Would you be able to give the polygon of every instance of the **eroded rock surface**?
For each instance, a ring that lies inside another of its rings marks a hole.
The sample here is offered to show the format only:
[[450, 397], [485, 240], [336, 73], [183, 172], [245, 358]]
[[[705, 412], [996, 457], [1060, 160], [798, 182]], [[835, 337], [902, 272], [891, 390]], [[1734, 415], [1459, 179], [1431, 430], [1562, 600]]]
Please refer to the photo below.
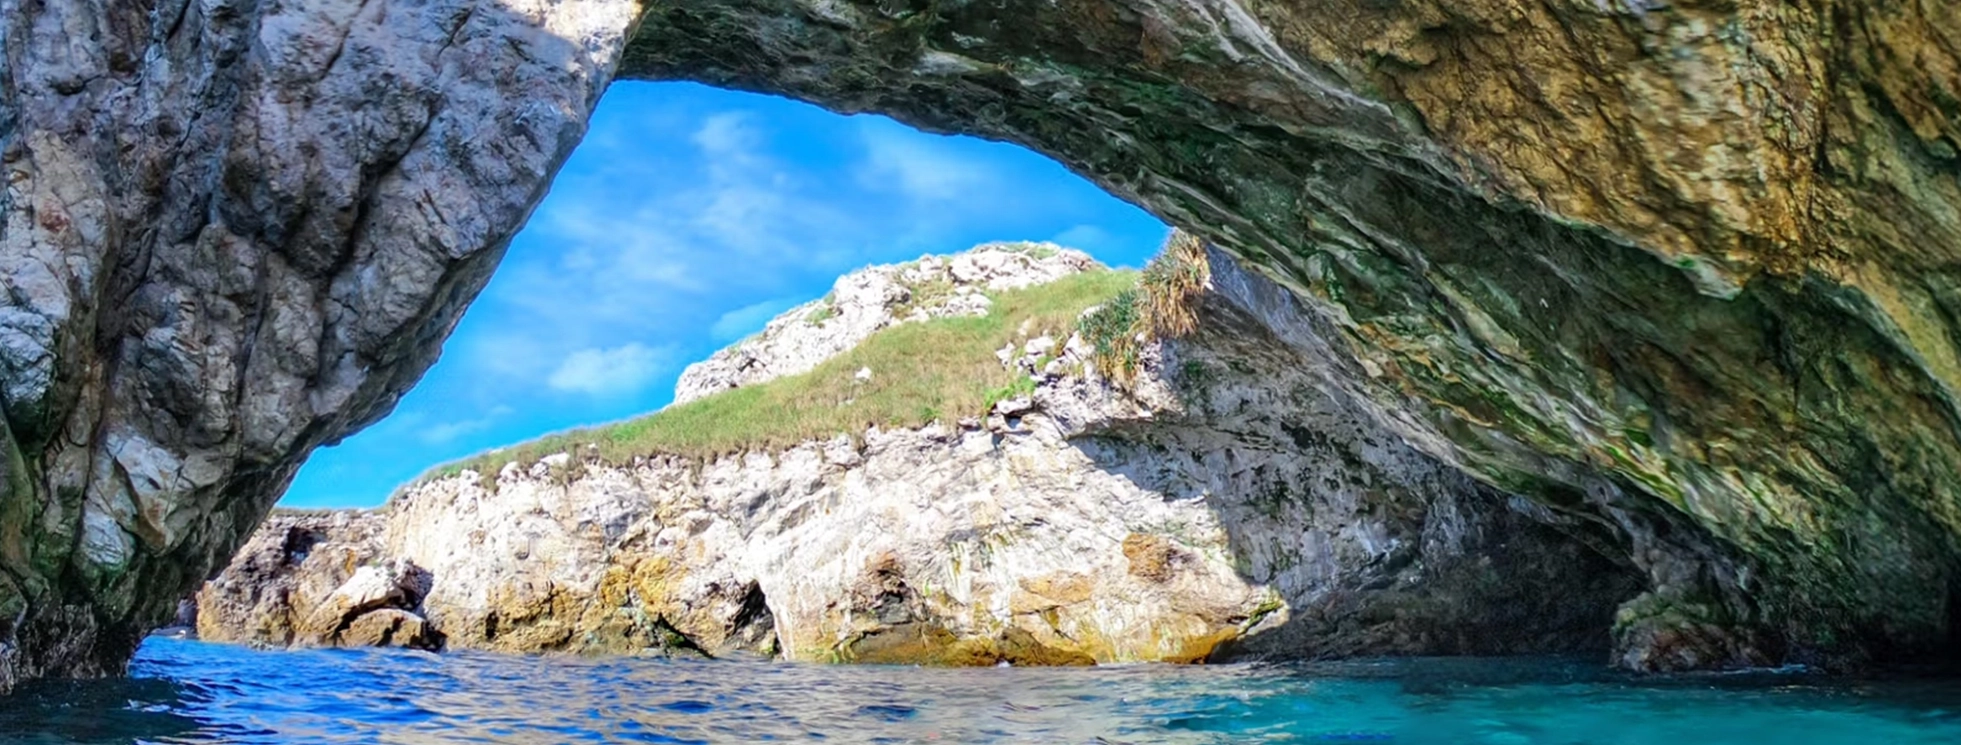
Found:
[[1564, 0], [1526, 5], [1478, 0], [1022, 0], [924, 5], [847, 0], [729, 0], [655, 3], [624, 57], [622, 76], [689, 79], [789, 95], [842, 111], [883, 111], [923, 127], [1003, 138], [1044, 151], [1173, 222], [1196, 230], [1297, 293], [1322, 321], [1303, 342], [1342, 364], [1333, 379], [1414, 446], [1546, 509], [1550, 522], [1589, 526], [1648, 575], [1650, 594], [1626, 607], [1617, 630], [1621, 664], [1644, 669], [1921, 658], [1947, 648], [1960, 621], [1961, 450], [1954, 390], [1961, 381], [1961, 159], [1961, 5], [1850, 0], [1649, 3]]
[[[1410, 448], [1318, 384], [1329, 368], [1275, 338], [1263, 319], [1292, 318], [1299, 308], [1247, 309], [1233, 303], [1258, 298], [1288, 302], [1279, 288], [1239, 273], [1220, 255], [1220, 276], [1266, 294], [1212, 297], [1203, 304], [1202, 332], [1146, 350], [1135, 379], [1120, 385], [1097, 375], [1088, 341], [1058, 329], [1027, 329], [1001, 362], [1037, 376], [1032, 396], [1000, 402], [985, 419], [865, 433], [701, 462], [657, 454], [614, 465], [573, 452], [504, 465], [497, 474], [466, 472], [409, 487], [388, 504], [386, 538], [372, 542], [376, 562], [409, 561], [432, 572], [426, 618], [456, 646], [523, 652], [757, 652], [810, 660], [965, 665], [1207, 660], [1247, 656], [1605, 651], [1614, 607], [1640, 591], [1636, 573], [1543, 523], [1531, 505], [1511, 499]], [[1004, 252], [985, 250], [853, 273], [840, 287], [913, 269], [964, 265], [963, 257], [1000, 258]], [[1054, 279], [1043, 265], [1025, 262], [1002, 280], [1019, 278]], [[768, 327], [810, 323], [799, 307]]]
[[1020, 141], [1219, 244], [1307, 299], [1340, 387], [1418, 449], [1544, 508], [1549, 522], [1598, 526], [1612, 550], [1642, 568], [1652, 593], [1622, 613], [1623, 661], [1642, 668], [1784, 660], [1842, 663], [1920, 655], [1944, 647], [1954, 625], [1961, 452], [1955, 407], [1961, 238], [1961, 5], [1870, 0], [1502, 3], [1494, 0], [1010, 0], [986, 3], [790, 0], [180, 3], [0, 0], [0, 370], [6, 422], [0, 440], [0, 687], [23, 675], [114, 673], [172, 603], [242, 542], [308, 451], [378, 418], [419, 375], [572, 144], [599, 92], [614, 75], [686, 79], [792, 95], [843, 111], [881, 110], [922, 126]]
[[397, 646], [440, 650], [443, 639], [418, 616], [431, 579], [427, 571], [406, 562], [387, 560], [383, 552], [388, 522], [384, 514], [367, 511], [277, 511], [261, 526], [226, 569], [197, 592], [195, 617], [198, 636], [204, 640], [258, 645]]
[[119, 673], [146, 631], [169, 620], [175, 603], [227, 560], [258, 524], [308, 452], [381, 417], [436, 357], [440, 344], [581, 134], [639, 8], [630, 0], [370, 2], [159, 2], [3, 0], [0, 14], [0, 408], [0, 691], [22, 676]]

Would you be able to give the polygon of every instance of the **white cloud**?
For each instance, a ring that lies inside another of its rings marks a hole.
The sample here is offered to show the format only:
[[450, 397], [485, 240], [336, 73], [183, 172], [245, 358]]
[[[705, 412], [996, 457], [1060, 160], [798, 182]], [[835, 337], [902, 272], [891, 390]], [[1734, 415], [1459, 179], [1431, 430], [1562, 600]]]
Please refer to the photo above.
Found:
[[650, 319], [706, 329], [724, 309], [715, 302], [719, 297], [781, 293], [813, 276], [864, 263], [866, 249], [884, 247], [864, 237], [875, 230], [833, 184], [771, 157], [772, 137], [782, 137], [769, 120], [738, 110], [693, 118], [680, 127], [648, 135], [682, 143], [660, 159], [622, 157], [579, 161], [585, 168], [564, 173], [526, 231], [526, 243], [550, 245], [550, 252], [507, 262], [482, 305], [521, 311], [531, 327], [552, 333], [560, 350], [617, 344], [621, 334], [644, 334]]
[[731, 111], [707, 116], [689, 139], [707, 156], [725, 158], [750, 158], [761, 142], [761, 137], [749, 122], [750, 116], [744, 111]]
[[989, 189], [999, 180], [994, 170], [983, 162], [956, 151], [948, 139], [918, 132], [890, 122], [870, 120], [860, 130], [867, 158], [859, 174], [860, 181], [868, 188], [896, 189], [915, 199], [926, 201], [959, 199]]
[[432, 445], [442, 445], [463, 436], [487, 429], [497, 420], [514, 412], [512, 407], [505, 405], [498, 405], [488, 410], [481, 416], [474, 418], [442, 423], [431, 426], [419, 428], [418, 437], [426, 443]]
[[[808, 137], [798, 123], [760, 109], [724, 107], [673, 113], [658, 120], [618, 116], [593, 123], [603, 137], [587, 142], [569, 164], [449, 346], [451, 366], [462, 364], [456, 395], [482, 407], [542, 388], [622, 401], [623, 394], [648, 392], [650, 378], [749, 333], [853, 267], [966, 247], [945, 239], [1019, 191], [1004, 188], [1012, 169], [990, 161], [974, 144], [926, 135], [884, 119], [860, 118], [828, 139]], [[463, 441], [474, 434], [463, 422], [451, 422], [428, 436]], [[443, 422], [452, 415], [439, 413], [428, 424]]]
[[[329, 456], [373, 475], [308, 479], [315, 493], [345, 489], [342, 478], [403, 479], [428, 465], [420, 459], [589, 421], [626, 417], [661, 401], [659, 388], [679, 367], [762, 323], [791, 303], [753, 302], [767, 298], [813, 298], [852, 268], [965, 248], [979, 238], [1037, 238], [1077, 224], [1095, 224], [1124, 236], [1123, 221], [1099, 210], [1096, 192], [1041, 158], [1003, 145], [926, 135], [879, 116], [842, 119], [782, 99], [740, 96], [689, 83], [612, 85], [585, 138], [505, 257], [496, 277], [470, 309], [445, 347], [444, 357], [390, 418]], [[516, 410], [491, 422], [486, 412], [506, 403]]]
[[557, 390], [595, 395], [610, 395], [634, 392], [645, 386], [653, 376], [667, 365], [671, 351], [651, 348], [637, 342], [610, 348], [584, 348], [569, 354], [547, 380], [548, 386]]
[[741, 338], [761, 329], [773, 318], [799, 304], [796, 298], [776, 298], [745, 306], [722, 314], [710, 328], [710, 337], [717, 342], [728, 342]]
[[1099, 226], [1087, 224], [1081, 224], [1072, 227], [1050, 238], [1051, 242], [1067, 247], [1093, 252], [1103, 248], [1108, 244], [1114, 242], [1111, 234]]
[[487, 419], [480, 418], [439, 424], [422, 429], [418, 435], [424, 442], [433, 445], [445, 444], [462, 436], [487, 428], [490, 423]]

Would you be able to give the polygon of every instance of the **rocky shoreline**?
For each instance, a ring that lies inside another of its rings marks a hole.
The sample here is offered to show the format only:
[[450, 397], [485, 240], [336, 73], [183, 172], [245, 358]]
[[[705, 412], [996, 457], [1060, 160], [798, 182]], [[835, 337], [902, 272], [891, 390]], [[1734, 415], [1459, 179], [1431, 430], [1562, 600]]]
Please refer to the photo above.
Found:
[[[1201, 303], [1205, 331], [1148, 345], [1128, 381], [1100, 376], [1084, 336], [1029, 328], [998, 356], [1032, 382], [1028, 395], [996, 402], [984, 417], [863, 433], [703, 460], [654, 454], [615, 464], [577, 449], [483, 471], [467, 470], [410, 485], [378, 512], [275, 514], [236, 562], [198, 595], [203, 638], [269, 644], [370, 644], [378, 641], [354, 607], [406, 628], [432, 629], [454, 647], [514, 652], [764, 654], [799, 660], [971, 665], [1202, 661], [1262, 657], [1605, 651], [1613, 608], [1639, 590], [1634, 573], [1533, 520], [1511, 500], [1414, 451], [1312, 386], [1313, 363], [1262, 346], [1254, 315], [1214, 293]], [[963, 255], [859, 272], [840, 280], [817, 325], [803, 307], [683, 377], [683, 388], [726, 390], [805, 370], [903, 318], [968, 313], [985, 298], [961, 288], [1029, 287], [1092, 266], [1082, 255], [1047, 248], [1048, 260], [986, 246]], [[380, 597], [378, 577], [426, 577], [427, 589]], [[1215, 255], [1214, 270], [1230, 281], [1257, 282]], [[943, 305], [918, 308], [913, 295], [928, 286], [943, 294]]]
[[408, 562], [386, 560], [380, 541], [388, 525], [384, 514], [363, 510], [277, 511], [267, 519], [217, 580], [208, 583], [192, 600], [193, 612], [187, 620], [201, 640], [269, 646], [395, 646], [435, 651], [444, 648], [444, 638], [422, 618], [420, 603], [430, 590], [431, 576]]

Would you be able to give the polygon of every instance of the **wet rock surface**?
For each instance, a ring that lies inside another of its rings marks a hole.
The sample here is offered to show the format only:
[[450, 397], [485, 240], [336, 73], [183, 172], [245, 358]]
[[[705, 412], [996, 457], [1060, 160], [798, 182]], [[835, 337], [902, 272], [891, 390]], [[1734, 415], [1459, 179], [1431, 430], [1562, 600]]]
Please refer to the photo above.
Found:
[[[1301, 297], [1319, 322], [1294, 341], [1337, 363], [1331, 384], [1419, 451], [1537, 506], [1539, 523], [1586, 534], [1645, 574], [1649, 592], [1616, 627], [1625, 660], [1766, 659], [1848, 665], [1938, 653], [1951, 638], [1961, 517], [1956, 297], [1961, 195], [1961, 10], [1952, 4], [1860, 2], [1594, 3], [1043, 0], [925, 5], [854, 0], [295, 2], [274, 5], [0, 1], [0, 404], [0, 689], [22, 676], [109, 674], [256, 525], [307, 452], [380, 418], [421, 373], [578, 136], [598, 94], [612, 77], [687, 79], [796, 96], [841, 111], [884, 111], [921, 126], [1025, 143], [1221, 246]], [[1649, 655], [1656, 638], [1723, 652]]]

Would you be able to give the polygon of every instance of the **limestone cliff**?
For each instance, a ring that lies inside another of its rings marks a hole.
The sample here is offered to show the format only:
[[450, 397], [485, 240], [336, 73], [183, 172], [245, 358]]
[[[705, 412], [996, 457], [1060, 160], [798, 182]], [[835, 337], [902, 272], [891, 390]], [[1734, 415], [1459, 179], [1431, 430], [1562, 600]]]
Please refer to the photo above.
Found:
[[171, 604], [242, 542], [309, 450], [375, 420], [418, 377], [577, 137], [598, 94], [611, 78], [688, 79], [792, 95], [843, 111], [882, 110], [918, 125], [1026, 143], [1215, 243], [1300, 296], [1316, 319], [1294, 342], [1326, 352], [1335, 386], [1417, 449], [1544, 508], [1549, 524], [1587, 525], [1646, 574], [1650, 593], [1624, 609], [1618, 637], [1631, 667], [1685, 667], [1782, 660], [1852, 663], [1939, 651], [1956, 625], [1961, 455], [1954, 390], [1960, 378], [1961, 9], [1950, 3], [1858, 0], [1508, 3], [1491, 0], [1006, 0], [1002, 2], [826, 0], [116, 2], [0, 0], [0, 404], [0, 689], [19, 675], [113, 673]]
[[[569, 436], [569, 450], [532, 460], [479, 461], [396, 494], [358, 553], [371, 565], [412, 565], [430, 574], [421, 610], [452, 646], [523, 652], [753, 651], [809, 660], [958, 664], [1189, 661], [1256, 655], [1446, 654], [1605, 650], [1613, 608], [1639, 590], [1637, 576], [1581, 542], [1537, 522], [1535, 511], [1413, 450], [1316, 382], [1326, 365], [1286, 347], [1264, 323], [1300, 312], [1285, 293], [1216, 257], [1212, 276], [1253, 293], [1202, 295], [1200, 332], [1140, 349], [1135, 370], [1121, 384], [1098, 374], [1092, 342], [1059, 328], [1016, 328], [997, 362], [1030, 377], [1026, 395], [995, 401], [985, 415], [698, 459], [653, 452], [613, 463]], [[1042, 246], [987, 246], [968, 253], [857, 272], [840, 280], [831, 298], [793, 310], [684, 378], [681, 387], [743, 387], [810, 369], [848, 348], [809, 352], [859, 329], [988, 310], [987, 290], [1026, 287], [1089, 268], [1087, 256]], [[256, 611], [216, 618], [208, 609], [265, 580], [262, 552], [249, 551], [199, 595], [205, 638], [281, 642]], [[356, 570], [315, 553], [295, 570], [317, 599]], [[253, 544], [290, 544], [292, 528], [275, 520]], [[868, 368], [863, 396], [874, 395], [882, 370]]]

